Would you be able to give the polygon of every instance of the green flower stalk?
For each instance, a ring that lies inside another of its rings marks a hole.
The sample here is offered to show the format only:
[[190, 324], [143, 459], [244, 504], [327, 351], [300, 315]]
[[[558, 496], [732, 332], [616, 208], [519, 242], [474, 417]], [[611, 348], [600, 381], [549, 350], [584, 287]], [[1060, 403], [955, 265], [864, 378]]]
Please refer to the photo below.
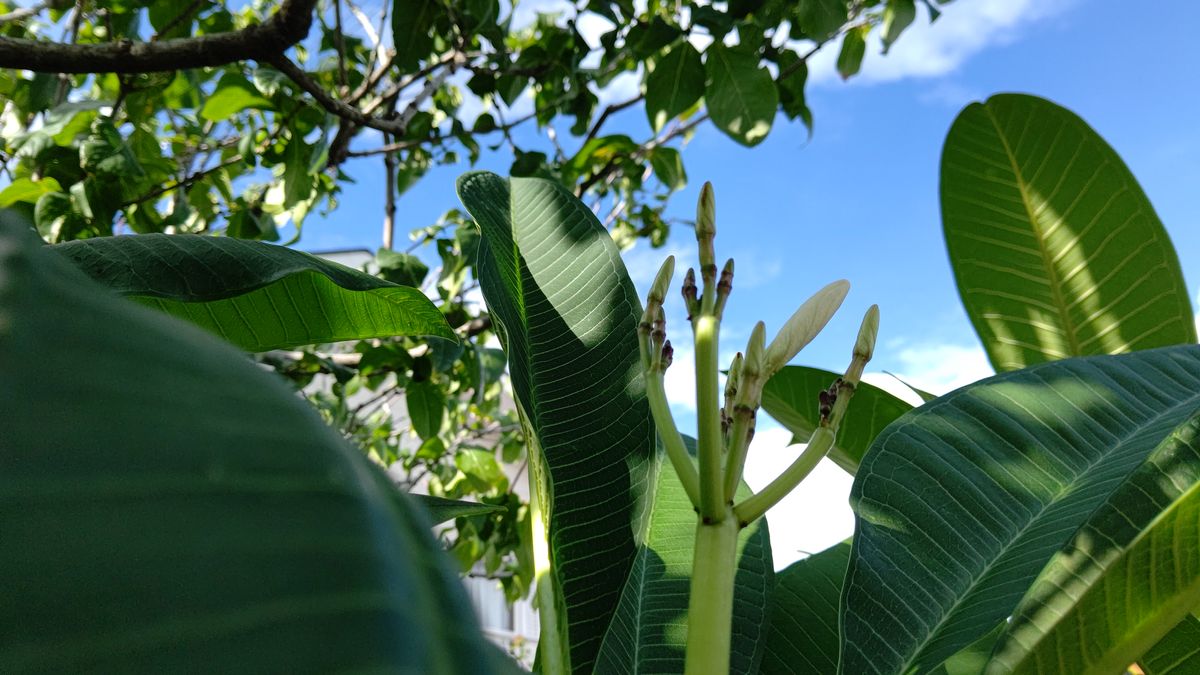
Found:
[[807, 476], [831, 447], [851, 397], [872, 354], [878, 330], [879, 311], [874, 305], [865, 314], [846, 373], [820, 396], [821, 423], [803, 452], [785, 471], [761, 491], [735, 504], [766, 381], [799, 353], [829, 322], [849, 292], [848, 281], [833, 281], [804, 302], [768, 345], [764, 323], [755, 324], [744, 353], [737, 353], [728, 371], [723, 393], [719, 386], [718, 343], [721, 320], [733, 287], [734, 261], [728, 260], [718, 276], [715, 254], [715, 201], [711, 184], [705, 183], [699, 199], [695, 229], [699, 251], [700, 285], [692, 268], [685, 273], [682, 292], [695, 342], [697, 397], [697, 458], [693, 462], [673, 421], [662, 380], [674, 352], [667, 338], [663, 304], [674, 270], [674, 257], [666, 259], [650, 290], [638, 332], [647, 396], [664, 449], [698, 515], [689, 602], [686, 671], [689, 675], [728, 673], [738, 533], [786, 496]]

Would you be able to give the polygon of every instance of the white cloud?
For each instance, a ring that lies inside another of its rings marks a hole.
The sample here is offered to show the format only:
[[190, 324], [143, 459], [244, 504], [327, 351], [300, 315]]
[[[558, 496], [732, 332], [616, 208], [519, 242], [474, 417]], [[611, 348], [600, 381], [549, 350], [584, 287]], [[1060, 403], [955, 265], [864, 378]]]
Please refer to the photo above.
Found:
[[[929, 24], [927, 11], [921, 6], [918, 17], [894, 45], [886, 56], [881, 54], [882, 46], [879, 30], [872, 33], [861, 73], [852, 80], [859, 83], [887, 82], [910, 78], [934, 78], [952, 73], [974, 55], [992, 46], [1010, 43], [1017, 37], [1021, 30], [1034, 22], [1059, 14], [1071, 7], [1078, 0], [974, 0], [949, 4], [935, 24]], [[825, 83], [840, 80], [835, 68], [840, 44], [831, 44], [816, 54], [810, 61], [810, 82]]]
[[967, 346], [951, 344], [928, 343], [897, 347], [896, 355], [901, 364], [896, 375], [911, 385], [937, 395], [942, 394], [994, 374], [984, 351], [979, 345]]
[[[853, 513], [849, 506], [848, 499], [853, 478], [829, 460], [823, 460], [813, 472], [791, 493], [768, 512], [774, 567], [779, 570], [793, 562], [843, 541], [853, 534]], [[803, 445], [788, 446], [792, 434], [781, 427], [759, 429], [752, 442], [745, 472], [745, 480], [755, 491], [760, 490], [783, 471], [801, 452]]]

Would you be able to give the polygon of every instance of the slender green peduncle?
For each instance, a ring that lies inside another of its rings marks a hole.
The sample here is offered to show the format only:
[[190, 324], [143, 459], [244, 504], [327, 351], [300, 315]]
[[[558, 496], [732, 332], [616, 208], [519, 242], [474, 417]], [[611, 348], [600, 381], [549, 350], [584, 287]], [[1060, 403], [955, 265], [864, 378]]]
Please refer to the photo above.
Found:
[[734, 513], [739, 522], [744, 525], [754, 521], [791, 492], [815, 467], [833, 445], [839, 426], [867, 363], [873, 354], [873, 349], [878, 330], [879, 313], [877, 305], [871, 305], [862, 322], [853, 352], [851, 362], [843, 376], [836, 381], [822, 397], [820, 423], [801, 455], [780, 475], [760, 491], [735, 506]]

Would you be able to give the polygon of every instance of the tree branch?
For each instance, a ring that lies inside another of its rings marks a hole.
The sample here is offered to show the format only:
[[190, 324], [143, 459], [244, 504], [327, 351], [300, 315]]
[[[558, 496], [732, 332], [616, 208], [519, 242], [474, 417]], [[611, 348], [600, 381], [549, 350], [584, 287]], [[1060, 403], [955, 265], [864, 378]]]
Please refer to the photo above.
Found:
[[326, 91], [302, 69], [282, 53], [274, 53], [261, 60], [276, 68], [313, 97], [322, 108], [335, 115], [356, 124], [389, 133], [404, 134], [404, 125], [395, 120], [384, 119], [372, 116], [334, 97]]
[[0, 69], [18, 69], [51, 73], [141, 73], [179, 70], [218, 66], [245, 60], [269, 61], [272, 56], [278, 55], [307, 36], [313, 20], [313, 11], [317, 0], [284, 0], [279, 10], [264, 23], [249, 26], [239, 31], [151, 42], [136, 42], [125, 40], [99, 44], [65, 44], [18, 38], [0, 37]]
[[40, 2], [30, 7], [15, 9], [9, 13], [0, 14], [0, 24], [22, 20], [33, 16], [41, 12], [49, 6], [50, 2]]

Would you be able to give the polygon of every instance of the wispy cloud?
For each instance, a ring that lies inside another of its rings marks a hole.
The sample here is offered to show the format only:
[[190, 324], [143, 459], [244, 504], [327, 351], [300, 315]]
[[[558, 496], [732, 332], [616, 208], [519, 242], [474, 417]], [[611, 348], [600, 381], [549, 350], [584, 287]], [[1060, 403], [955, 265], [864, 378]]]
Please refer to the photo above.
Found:
[[[882, 44], [878, 30], [873, 32], [861, 73], [851, 82], [866, 83], [887, 82], [911, 78], [934, 78], [952, 73], [973, 56], [990, 47], [1011, 43], [1030, 24], [1060, 14], [1076, 4], [1077, 0], [974, 0], [949, 4], [935, 23], [930, 24], [926, 10], [919, 4], [920, 10], [917, 18], [886, 56], [881, 56]], [[823, 49], [810, 61], [810, 81], [814, 83], [830, 83], [840, 79], [836, 71], [836, 60], [840, 45], [834, 44]]]
[[922, 343], [905, 346], [898, 345], [895, 352], [900, 364], [896, 375], [911, 385], [932, 393], [939, 395], [992, 375], [993, 371], [982, 348], [977, 345], [968, 346], [945, 343]]

